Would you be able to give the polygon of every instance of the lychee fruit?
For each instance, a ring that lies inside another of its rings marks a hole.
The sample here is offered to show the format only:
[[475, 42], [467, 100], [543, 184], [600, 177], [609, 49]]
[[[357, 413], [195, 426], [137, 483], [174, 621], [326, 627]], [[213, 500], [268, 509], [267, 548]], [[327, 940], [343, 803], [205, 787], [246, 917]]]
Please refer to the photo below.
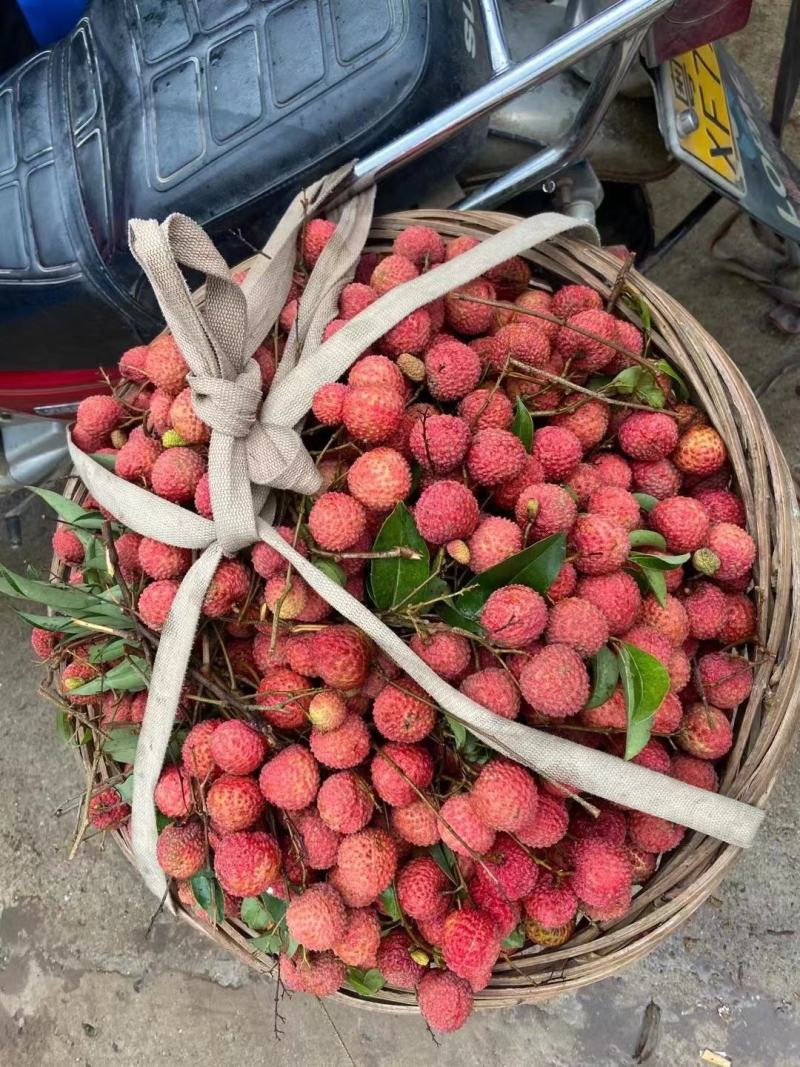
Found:
[[703, 759], [716, 760], [727, 754], [733, 743], [733, 736], [730, 722], [723, 711], [711, 705], [696, 703], [686, 708], [676, 739], [680, 747], [690, 755]]
[[532, 656], [522, 669], [519, 681], [523, 697], [535, 711], [549, 718], [565, 718], [577, 714], [588, 700], [590, 688], [588, 672], [579, 654], [571, 647], [559, 644], [549, 644]]
[[651, 462], [666, 458], [675, 448], [678, 441], [678, 429], [675, 419], [661, 412], [649, 412], [635, 411], [624, 420], [618, 430], [618, 439], [622, 451], [633, 459]]
[[457, 976], [449, 970], [428, 970], [422, 975], [417, 988], [417, 996], [421, 1014], [432, 1030], [443, 1032], [454, 1032], [462, 1027], [472, 1011], [474, 996], [469, 982]]
[[705, 425], [691, 427], [681, 435], [673, 452], [672, 459], [676, 467], [685, 474], [703, 477], [713, 474], [722, 468], [727, 459], [727, 450], [721, 436], [713, 427]]
[[629, 817], [629, 833], [633, 845], [649, 853], [662, 853], [671, 851], [681, 843], [686, 831], [684, 827], [670, 821], [642, 812], [632, 811]]
[[559, 842], [566, 834], [569, 821], [569, 816], [564, 800], [541, 791], [538, 794], [537, 804], [531, 815], [516, 831], [516, 835], [523, 844], [531, 848], [547, 848]]
[[444, 894], [451, 884], [448, 877], [434, 860], [428, 856], [420, 856], [410, 860], [399, 870], [396, 881], [398, 899], [402, 912], [415, 919], [425, 919], [443, 911], [447, 906], [447, 899]]
[[86, 433], [99, 438], [107, 436], [125, 419], [125, 409], [115, 397], [107, 395], [94, 395], [85, 398], [78, 406], [76, 417], [77, 426]]
[[230, 614], [236, 606], [243, 604], [247, 597], [250, 586], [250, 573], [247, 567], [237, 559], [223, 559], [219, 564], [209, 584], [202, 602], [202, 612], [208, 618], [218, 618]]
[[153, 491], [159, 496], [175, 503], [187, 503], [193, 500], [197, 485], [206, 468], [206, 463], [200, 455], [187, 447], [175, 447], [162, 452], [156, 459], [150, 472], [150, 481]]
[[553, 295], [551, 308], [553, 315], [563, 319], [568, 319], [573, 315], [586, 310], [596, 310], [602, 308], [603, 302], [599, 293], [587, 286], [575, 284], [570, 284], [564, 286]]
[[481, 624], [492, 642], [502, 648], [521, 648], [540, 637], [547, 623], [547, 608], [543, 598], [534, 590], [524, 585], [512, 584], [496, 590], [487, 598], [480, 615]]
[[632, 881], [632, 870], [630, 861], [623, 847], [599, 837], [580, 839], [574, 850], [573, 888], [578, 897], [590, 905], [605, 907], [620, 900], [629, 898]]
[[317, 761], [309, 750], [300, 744], [291, 744], [279, 752], [264, 764], [259, 776], [259, 786], [263, 795], [268, 802], [287, 811], [298, 811], [309, 806], [315, 800], [320, 784], [319, 767]]
[[552, 929], [560, 927], [574, 919], [577, 911], [578, 901], [568, 880], [556, 881], [549, 875], [539, 879], [533, 890], [522, 902], [527, 917], [546, 929]]
[[441, 948], [444, 961], [453, 972], [468, 980], [483, 975], [492, 968], [500, 953], [500, 941], [495, 924], [490, 915], [475, 908], [465, 907], [451, 913], [445, 921]]
[[300, 238], [300, 254], [305, 265], [309, 269], [313, 268], [327, 243], [335, 231], [336, 224], [326, 219], [316, 218], [307, 221], [304, 226]]
[[331, 551], [344, 551], [351, 547], [362, 535], [366, 527], [366, 517], [362, 504], [347, 494], [329, 490], [315, 501], [308, 516], [309, 529], [316, 542], [324, 549]]
[[392, 389], [379, 386], [349, 386], [343, 401], [342, 419], [347, 430], [357, 440], [370, 444], [377, 444], [387, 441], [399, 429], [404, 411], [404, 400], [402, 395]]
[[349, 966], [367, 970], [377, 966], [377, 952], [381, 942], [380, 922], [376, 913], [370, 908], [348, 909], [345, 931], [333, 946], [333, 950], [337, 957]]
[[413, 743], [421, 740], [431, 732], [436, 722], [436, 707], [420, 685], [410, 678], [403, 676], [386, 685], [377, 696], [373, 704], [373, 719], [379, 732], [390, 741]]
[[419, 275], [419, 271], [413, 262], [403, 255], [393, 254], [382, 259], [374, 269], [370, 278], [369, 284], [379, 295], [383, 295], [391, 289], [413, 279]]
[[337, 890], [328, 883], [318, 883], [307, 887], [303, 893], [291, 900], [286, 912], [286, 926], [291, 937], [305, 948], [314, 951], [323, 951], [331, 948], [344, 934], [347, 924], [347, 913], [341, 897]]
[[390, 822], [392, 829], [402, 840], [414, 845], [422, 847], [429, 847], [439, 842], [440, 836], [436, 813], [425, 800], [421, 799], [401, 808], [393, 807], [390, 812]]
[[641, 512], [638, 501], [629, 491], [613, 486], [601, 486], [592, 491], [587, 500], [586, 511], [613, 519], [629, 531], [635, 529], [640, 526]]
[[[423, 967], [411, 955], [415, 946], [405, 929], [398, 928], [391, 931], [381, 939], [377, 951], [377, 966], [384, 978], [387, 985], [401, 989], [415, 989], [424, 972]], [[469, 996], [471, 1001], [471, 990]]]
[[417, 266], [424, 269], [430, 266], [443, 262], [445, 258], [445, 245], [441, 236], [429, 227], [418, 225], [412, 225], [400, 231], [393, 243], [393, 250], [397, 255], [405, 257]]
[[371, 744], [369, 730], [360, 715], [350, 713], [340, 727], [323, 732], [312, 728], [309, 740], [312, 752], [318, 761], [325, 766], [334, 769], [349, 769], [361, 763], [369, 753]]
[[369, 788], [363, 778], [349, 770], [334, 773], [322, 783], [317, 798], [317, 808], [320, 816], [326, 826], [340, 834], [356, 833], [367, 825], [372, 817], [374, 807]]
[[[326, 870], [335, 865], [341, 838], [340, 833], [333, 829], [323, 820], [318, 811], [307, 809], [297, 814], [294, 818], [293, 823], [301, 837], [302, 853], [302, 861], [308, 867], [314, 870]], [[317, 797], [318, 807], [320, 793]], [[323, 788], [328, 783], [323, 783]]]
[[559, 482], [567, 478], [580, 462], [583, 455], [583, 448], [579, 439], [572, 431], [563, 427], [548, 425], [536, 431], [534, 435], [532, 453], [541, 464], [544, 471], [546, 481]]
[[549, 424], [570, 430], [579, 440], [583, 449], [587, 451], [595, 447], [602, 441], [606, 434], [609, 422], [609, 405], [602, 400], [594, 399], [589, 399], [578, 404], [574, 411], [562, 413], [553, 417]]
[[429, 342], [432, 334], [431, 317], [425, 308], [418, 308], [401, 320], [384, 335], [380, 342], [383, 350], [393, 356], [399, 356], [403, 354], [417, 354], [422, 353]]
[[265, 720], [280, 729], [289, 730], [297, 729], [305, 724], [309, 700], [306, 694], [309, 687], [305, 678], [294, 671], [283, 667], [276, 667], [266, 672], [259, 683], [255, 699]]
[[495, 841], [495, 832], [480, 819], [471, 796], [466, 794], [457, 794], [447, 798], [440, 808], [439, 817], [439, 828], [442, 841], [454, 852], [461, 856], [469, 857], [474, 853], [481, 855], [489, 851]]
[[506, 670], [496, 667], [490, 667], [472, 673], [462, 680], [459, 689], [465, 696], [500, 716], [510, 720], [517, 719], [520, 707], [520, 695], [518, 687], [512, 675]]
[[370, 770], [373, 787], [380, 798], [390, 806], [403, 807], [413, 803], [419, 798], [420, 791], [427, 789], [433, 779], [434, 767], [432, 757], [428, 751], [420, 745], [389, 742], [378, 751], [373, 759]]
[[164, 872], [170, 877], [183, 879], [192, 877], [202, 869], [206, 860], [205, 839], [202, 824], [195, 820], [181, 825], [173, 824], [166, 825], [159, 835], [156, 848], [158, 862]]
[[358, 689], [366, 679], [370, 664], [370, 647], [362, 632], [351, 626], [342, 625], [327, 627], [314, 633], [311, 643], [311, 655], [316, 665], [316, 673], [326, 685], [345, 692]]
[[441, 677], [449, 681], [459, 678], [469, 666], [471, 658], [471, 649], [467, 638], [446, 629], [437, 629], [425, 635], [415, 634], [409, 642], [410, 648]]
[[572, 529], [577, 515], [577, 507], [569, 492], [560, 486], [547, 483], [525, 485], [518, 495], [515, 510], [515, 514], [519, 525], [528, 531], [528, 539], [534, 541], [542, 539], [556, 533], [565, 533]]
[[677, 553], [692, 552], [703, 545], [709, 531], [710, 520], [705, 507], [698, 501], [690, 497], [674, 496], [657, 503], [650, 513], [649, 520], [651, 528], [662, 534], [665, 539], [668, 551]]
[[484, 301], [496, 301], [496, 291], [491, 282], [483, 278], [478, 278], [462, 285], [445, 296], [445, 316], [448, 326], [458, 333], [473, 336], [485, 333], [492, 327], [495, 310], [491, 305], [465, 299], [465, 297], [476, 297]]
[[599, 609], [589, 600], [578, 597], [569, 597], [555, 603], [550, 611], [546, 635], [546, 640], [551, 644], [556, 643], [569, 646], [585, 658], [593, 656], [609, 639], [609, 628], [605, 617]]
[[712, 763], [708, 760], [682, 754], [676, 754], [672, 759], [670, 772], [673, 777], [688, 784], [711, 791], [717, 791], [719, 787], [719, 779]]
[[154, 579], [165, 579], [181, 577], [190, 567], [192, 560], [191, 550], [166, 544], [150, 538], [145, 537], [140, 540], [138, 548], [138, 558], [141, 569], [150, 577]]
[[706, 640], [716, 637], [722, 625], [727, 604], [726, 595], [719, 587], [709, 581], [699, 581], [694, 584], [683, 602], [689, 623], [689, 633], [699, 640]]
[[756, 547], [752, 538], [742, 527], [726, 522], [718, 522], [711, 525], [705, 540], [704, 550], [709, 554], [710, 566], [704, 558], [702, 566], [696, 557], [693, 561], [696, 567], [704, 573], [713, 574], [716, 581], [725, 582], [735, 581], [748, 573], [755, 559]]
[[117, 828], [127, 820], [131, 811], [130, 805], [123, 801], [117, 790], [112, 787], [107, 787], [96, 793], [89, 800], [87, 813], [89, 822], [96, 830], [108, 830]]
[[378, 447], [364, 453], [353, 464], [348, 471], [347, 482], [351, 494], [366, 508], [378, 510], [388, 510], [407, 497], [411, 489], [411, 473], [408, 463], [401, 454], [392, 448]]
[[467, 422], [471, 429], [482, 429], [487, 428], [508, 429], [513, 420], [513, 409], [509, 399], [502, 389], [495, 389], [488, 387], [480, 387], [461, 399], [458, 406], [458, 415]]
[[343, 413], [344, 399], [348, 391], [348, 386], [342, 383], [335, 382], [325, 384], [319, 387], [314, 394], [311, 407], [312, 413], [321, 424], [327, 426], [339, 426], [343, 419]]
[[223, 835], [216, 845], [214, 857], [214, 871], [223, 889], [235, 896], [243, 897], [256, 896], [265, 891], [275, 879], [280, 869], [281, 857], [279, 846], [273, 837], [267, 832], [246, 830]]
[[493, 486], [514, 477], [521, 472], [525, 464], [526, 452], [521, 440], [509, 431], [491, 428], [476, 431], [471, 441], [466, 459], [467, 472], [474, 481], [483, 486]]
[[348, 906], [354, 907], [365, 906], [373, 901], [393, 880], [397, 864], [397, 851], [395, 843], [387, 832], [373, 827], [345, 836], [340, 844], [337, 865], [339, 887]]
[[749, 696], [752, 688], [752, 664], [738, 656], [722, 652], [711, 652], [700, 657], [697, 664], [699, 682], [706, 699], [715, 706], [724, 709], [732, 709], [736, 707]]
[[469, 537], [477, 525], [479, 517], [479, 507], [474, 494], [462, 483], [452, 480], [444, 480], [435, 482], [422, 491], [414, 511], [415, 522], [420, 533], [426, 540], [434, 544], [444, 544], [450, 541]]
[[577, 557], [574, 562], [577, 569], [584, 574], [598, 575], [611, 573], [621, 567], [627, 559], [630, 551], [630, 544], [626, 529], [615, 520], [597, 514], [583, 513], [577, 516], [571, 532], [571, 542], [577, 553]]
[[[597, 309], [591, 309], [578, 312], [567, 319], [567, 324], [559, 330], [555, 340], [556, 349], [563, 359], [568, 359], [575, 370], [586, 373], [595, 373], [605, 368], [615, 356], [615, 350], [603, 341], [615, 342], [617, 334], [616, 321], [610, 313]], [[595, 336], [589, 336], [574, 327], [587, 331]]]
[[223, 774], [213, 782], [206, 796], [206, 809], [215, 826], [223, 831], [228, 832], [247, 829], [255, 823], [264, 809], [264, 798], [255, 779], [242, 775]]

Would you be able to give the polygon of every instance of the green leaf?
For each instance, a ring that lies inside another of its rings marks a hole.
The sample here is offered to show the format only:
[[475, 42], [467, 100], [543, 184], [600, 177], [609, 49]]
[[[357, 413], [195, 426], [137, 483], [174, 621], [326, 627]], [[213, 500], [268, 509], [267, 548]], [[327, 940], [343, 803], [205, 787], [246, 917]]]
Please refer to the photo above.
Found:
[[641, 751], [649, 739], [653, 716], [661, 704], [669, 689], [670, 680], [667, 670], [656, 658], [633, 645], [622, 642], [617, 645], [617, 655], [628, 720], [628, 726], [626, 738], [625, 759], [631, 760]]
[[631, 552], [629, 558], [630, 563], [645, 569], [665, 571], [675, 569], [681, 566], [689, 560], [691, 554], [687, 553], [676, 555], [660, 553], [647, 553]]
[[481, 765], [487, 763], [492, 754], [487, 746], [480, 741], [472, 733], [468, 731], [467, 740], [461, 752], [463, 758], [467, 763]]
[[445, 717], [454, 739], [456, 750], [463, 748], [466, 743], [468, 731], [466, 727], [461, 722], [450, 715], [445, 713]]
[[347, 574], [339, 564], [332, 560], [326, 559], [314, 558], [313, 562], [316, 567], [331, 580], [342, 587], [345, 586], [347, 579]]
[[224, 918], [224, 899], [221, 888], [213, 874], [210, 870], [204, 869], [191, 878], [191, 885], [196, 902], [214, 923], [221, 922]]
[[652, 592], [661, 607], [666, 607], [667, 590], [665, 574], [663, 571], [651, 568], [644, 569], [634, 569], [630, 571], [639, 586], [640, 590], [645, 597]]
[[115, 472], [116, 455], [104, 453], [91, 453], [90, 456], [93, 460], [106, 469], [112, 472]]
[[593, 683], [591, 695], [586, 707], [590, 709], [597, 707], [607, 701], [613, 693], [619, 677], [619, 669], [617, 658], [608, 646], [602, 646], [591, 660]]
[[624, 369], [611, 379], [607, 386], [608, 390], [627, 395], [633, 394], [639, 387], [643, 375], [648, 373], [645, 368], [641, 368], [638, 364]]
[[395, 887], [391, 885], [380, 894], [381, 909], [393, 920], [398, 921], [402, 918], [402, 914], [399, 903]]
[[25, 577], [14, 573], [0, 564], [0, 595], [37, 602], [59, 611], [80, 617], [85, 613], [96, 611], [97, 597], [81, 589]]
[[526, 936], [524, 926], [520, 923], [501, 943], [501, 948], [508, 950], [516, 950], [521, 948], [525, 945]]
[[247, 943], [248, 948], [254, 951], [261, 951], [271, 955], [276, 955], [283, 949], [283, 940], [280, 933], [276, 931], [264, 934], [258, 937], [249, 940]]
[[110, 729], [103, 744], [103, 751], [105, 755], [119, 763], [129, 764], [134, 762], [138, 743], [139, 731], [131, 726], [121, 726]]
[[642, 493], [634, 493], [632, 494], [639, 504], [640, 508], [648, 514], [658, 503], [658, 499], [648, 494]]
[[648, 334], [651, 330], [651, 315], [649, 307], [643, 297], [638, 291], [626, 286], [623, 293], [624, 300], [632, 306], [638, 314], [644, 329]]
[[70, 626], [72, 621], [69, 617], [41, 615], [17, 611], [17, 616], [33, 627], [56, 633], [60, 633]]
[[520, 397], [517, 397], [514, 417], [511, 425], [510, 430], [524, 445], [526, 452], [530, 453], [533, 439], [533, 420], [530, 412], [525, 405]]
[[456, 857], [452, 850], [441, 842], [429, 849], [429, 853], [431, 857], [445, 874], [456, 884], [458, 884], [458, 867]]
[[36, 494], [46, 502], [66, 524], [99, 529], [104, 520], [101, 514], [95, 511], [91, 512], [82, 507], [74, 501], [68, 499], [62, 495], [49, 490], [34, 486], [25, 486], [28, 490]]
[[347, 982], [353, 990], [363, 996], [370, 997], [379, 991], [384, 985], [384, 979], [382, 973], [377, 969], [371, 969], [366, 972], [354, 967], [347, 967]]
[[74, 695], [95, 695], [112, 690], [116, 692], [136, 692], [148, 688], [148, 667], [146, 662], [141, 656], [131, 656], [100, 676], [87, 682], [71, 691]]
[[662, 359], [658, 361], [655, 365], [658, 371], [671, 378], [676, 384], [675, 392], [677, 397], [680, 402], [686, 402], [689, 398], [689, 392], [687, 384], [683, 378], [667, 361]]
[[68, 713], [63, 709], [58, 709], [56, 713], [56, 729], [59, 736], [67, 743], [74, 743], [74, 734]]
[[662, 534], [655, 531], [644, 529], [634, 529], [629, 532], [629, 541], [632, 546], [647, 546], [662, 549], [666, 549], [666, 542]]
[[406, 547], [417, 553], [420, 559], [393, 558], [372, 560], [370, 571], [370, 583], [371, 595], [378, 611], [393, 611], [401, 605], [406, 606], [425, 599], [425, 590], [420, 588], [429, 576], [430, 565], [428, 547], [418, 531], [412, 515], [401, 501], [384, 522], [374, 542], [373, 551], [382, 552], [398, 547]]
[[450, 626], [459, 629], [464, 630], [477, 636], [482, 636], [483, 632], [481, 625], [472, 618], [466, 615], [461, 613], [455, 605], [458, 603], [459, 597], [453, 603], [449, 602], [443, 601], [437, 605], [437, 611], [441, 619]]
[[664, 408], [666, 400], [663, 390], [659, 385], [655, 384], [645, 384], [637, 391], [638, 395], [648, 404], [652, 407], [659, 410]]
[[121, 799], [130, 804], [133, 798], [134, 777], [131, 773], [121, 782], [114, 786], [121, 798]]
[[93, 645], [90, 649], [88, 658], [90, 663], [99, 664], [113, 661], [122, 657], [125, 653], [126, 643], [123, 639], [113, 639], [105, 642]]
[[268, 912], [276, 926], [281, 924], [284, 921], [289, 902], [278, 897], [266, 893], [261, 895], [261, 900], [267, 912]]
[[251, 929], [255, 931], [261, 931], [274, 926], [274, 921], [262, 902], [261, 897], [247, 897], [243, 899], [241, 906], [241, 920]]

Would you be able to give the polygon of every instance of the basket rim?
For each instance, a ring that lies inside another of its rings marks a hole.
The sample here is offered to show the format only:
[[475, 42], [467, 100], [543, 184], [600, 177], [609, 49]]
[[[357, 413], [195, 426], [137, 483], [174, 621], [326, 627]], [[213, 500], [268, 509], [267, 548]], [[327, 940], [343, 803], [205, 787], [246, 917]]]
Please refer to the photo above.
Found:
[[[707, 416], [725, 440], [738, 489], [746, 507], [748, 528], [759, 546], [754, 569], [759, 628], [753, 691], [745, 707], [734, 711], [736, 742], [726, 761], [720, 791], [764, 809], [787, 753], [800, 715], [800, 702], [794, 696], [800, 685], [800, 530], [791, 472], [780, 447], [747, 381], [722, 348], [679, 303], [633, 268], [627, 273], [626, 284], [645, 299], [652, 319], [652, 345], [678, 367]], [[496, 966], [491, 985], [474, 996], [477, 1011], [545, 1001], [600, 981], [646, 955], [687, 920], [715, 890], [742, 851], [698, 834], [689, 834], [636, 895], [628, 915], [616, 922], [583, 926], [561, 949], [528, 951]], [[571, 237], [557, 237], [522, 255], [536, 268], [561, 280], [590, 285], [608, 297], [621, 265], [615, 255]], [[387, 250], [398, 230], [411, 224], [429, 225], [444, 236], [488, 236], [519, 220], [516, 216], [495, 212], [419, 209], [375, 217], [366, 246], [372, 251]], [[275, 971], [275, 959], [248, 950], [242, 929], [227, 920], [211, 928], [175, 900], [178, 915], [218, 945], [264, 975]], [[412, 992], [384, 988], [370, 1000], [350, 991], [339, 991], [334, 997], [372, 1011], [415, 1013], [419, 1010]], [[131, 863], [132, 857], [126, 832], [117, 830], [112, 835]], [[89, 769], [89, 746], [81, 745], [75, 752], [85, 769]], [[79, 495], [83, 485], [73, 477], [64, 493]], [[244, 272], [258, 258], [254, 254], [231, 269]], [[616, 310], [641, 326], [638, 314], [620, 306]], [[192, 296], [202, 303], [203, 285]], [[104, 758], [98, 768], [108, 775]]]

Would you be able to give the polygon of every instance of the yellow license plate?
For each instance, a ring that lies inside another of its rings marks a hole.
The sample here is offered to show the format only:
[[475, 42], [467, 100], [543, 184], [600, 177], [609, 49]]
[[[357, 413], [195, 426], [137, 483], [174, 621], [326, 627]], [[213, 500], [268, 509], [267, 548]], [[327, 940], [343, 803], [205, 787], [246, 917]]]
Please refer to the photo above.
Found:
[[743, 186], [741, 163], [727, 101], [724, 82], [713, 46], [706, 44], [672, 59], [668, 65], [676, 136], [681, 148], [702, 166], [719, 178], [740, 190]]

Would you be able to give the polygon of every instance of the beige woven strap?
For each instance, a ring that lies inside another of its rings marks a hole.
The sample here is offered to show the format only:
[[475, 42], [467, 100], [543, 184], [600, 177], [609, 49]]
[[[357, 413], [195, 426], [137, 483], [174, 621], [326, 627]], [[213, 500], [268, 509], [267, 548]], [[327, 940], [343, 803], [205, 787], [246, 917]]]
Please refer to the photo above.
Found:
[[[295, 258], [295, 242], [311, 202], [318, 209], [346, 171], [296, 198], [242, 287], [234, 286], [205, 235], [187, 219], [132, 226], [135, 252], [153, 282], [167, 320], [190, 367], [198, 408], [207, 401], [210, 418], [209, 476], [215, 518], [212, 522], [114, 476], [69, 442], [77, 472], [96, 499], [132, 529], [144, 535], [204, 552], [184, 579], [160, 638], [135, 765], [132, 825], [132, 850], [146, 884], [161, 897], [166, 883], [155, 857], [156, 831], [153, 791], [160, 773], [192, 647], [205, 591], [221, 556], [260, 539], [273, 546], [345, 619], [360, 627], [443, 707], [492, 747], [551, 777], [599, 796], [665, 817], [742, 847], [751, 843], [764, 812], [515, 722], [500, 719], [444, 682], [368, 609], [287, 545], [271, 526], [272, 505], [266, 490], [271, 486], [305, 492], [319, 481], [295, 427], [306, 414], [317, 387], [338, 379], [368, 346], [406, 315], [514, 255], [569, 230], [596, 241], [594, 230], [562, 216], [548, 214], [525, 220], [489, 238], [475, 248], [383, 296], [324, 343], [320, 343], [323, 327], [335, 314], [339, 291], [351, 276], [369, 230], [373, 192], [362, 193], [343, 209], [336, 231], [309, 277], [298, 317], [303, 323], [290, 341], [272, 387], [256, 420], [248, 364], [251, 352], [273, 324], [288, 291]], [[207, 295], [213, 306], [199, 311], [192, 301], [176, 261], [208, 273]]]

